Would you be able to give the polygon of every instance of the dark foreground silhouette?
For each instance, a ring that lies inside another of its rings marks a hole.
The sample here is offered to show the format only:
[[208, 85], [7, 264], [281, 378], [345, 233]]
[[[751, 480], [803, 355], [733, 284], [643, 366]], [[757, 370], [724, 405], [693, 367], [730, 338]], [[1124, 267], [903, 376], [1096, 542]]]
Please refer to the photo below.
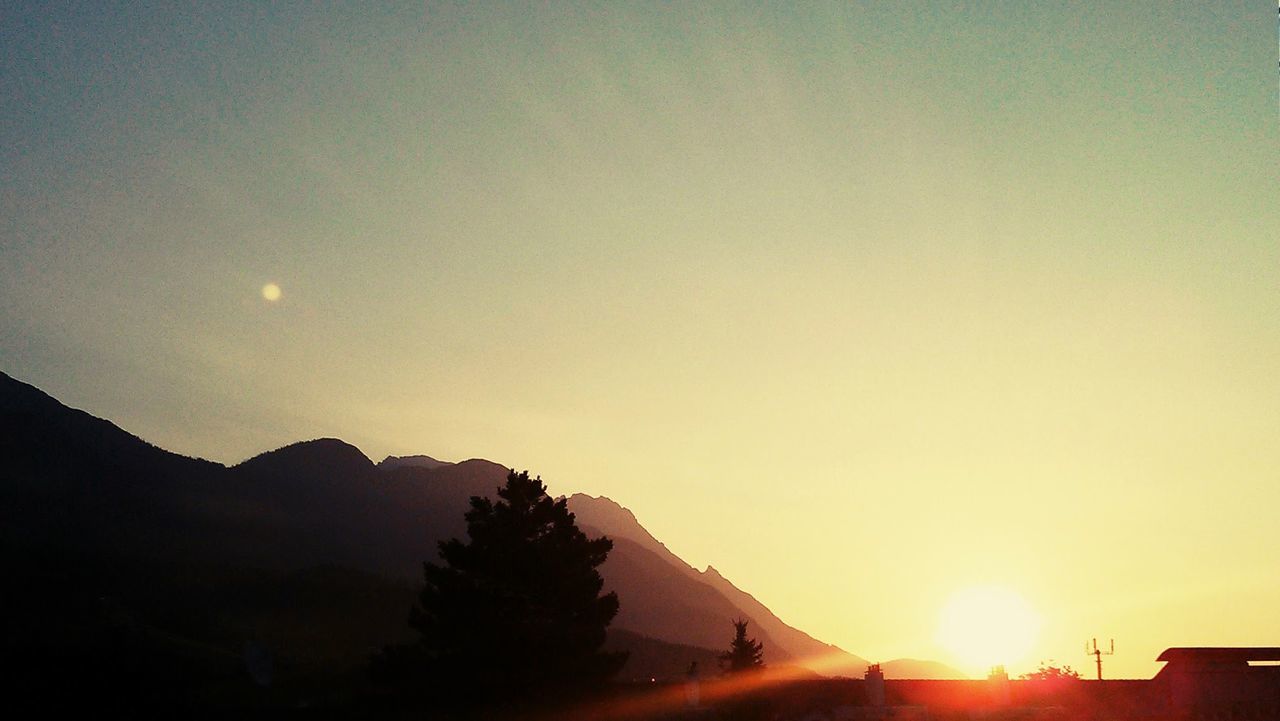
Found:
[[[63, 405], [37, 389], [0, 374], [0, 560], [6, 564], [2, 648], [17, 670], [4, 678], [17, 704], [173, 709], [338, 708], [381, 698], [367, 676], [368, 661], [379, 649], [413, 642], [419, 635], [405, 622], [422, 582], [422, 561], [432, 558], [440, 540], [464, 535], [469, 496], [493, 496], [508, 471], [484, 460], [445, 464], [426, 458], [376, 466], [351, 445], [332, 439], [296, 444], [229, 467], [164, 451], [101, 419]], [[610, 535], [614, 545], [601, 569], [608, 590], [625, 599], [600, 651], [628, 654], [618, 682], [682, 679], [690, 661], [714, 669], [726, 621], [739, 616], [768, 627], [791, 646], [769, 639], [778, 664], [806, 649], [835, 650], [787, 626], [713, 571], [703, 573], [688, 567], [640, 527], [630, 513], [608, 500], [575, 495], [566, 505], [583, 513], [591, 536]]]
[[[60, 573], [59, 567], [79, 569], [72, 584], [88, 601], [103, 598], [133, 627], [159, 630], [191, 647], [209, 647], [238, 658], [245, 644], [257, 644], [274, 655], [276, 685], [300, 669], [318, 666], [351, 670], [379, 648], [414, 638], [401, 622], [421, 581], [422, 560], [432, 557], [440, 541], [466, 534], [464, 516], [471, 496], [490, 496], [506, 481], [507, 468], [481, 459], [447, 464], [428, 457], [391, 458], [376, 466], [355, 447], [332, 438], [294, 444], [230, 467], [166, 452], [101, 419], [67, 407], [37, 389], [0, 374], [0, 541], [25, 573]], [[724, 642], [724, 624], [735, 618], [749, 619], [771, 665], [805, 663], [825, 674], [861, 675], [866, 662], [790, 627], [714, 570], [694, 570], [644, 530], [629, 512], [610, 500], [578, 494], [566, 503], [588, 535], [610, 537], [615, 545], [600, 570], [606, 589], [626, 599], [610, 627], [605, 650], [633, 652], [617, 678], [632, 681], [680, 679], [692, 659], [711, 669]], [[933, 666], [906, 660], [896, 669], [899, 675], [933, 674]], [[29, 596], [11, 601], [38, 609], [58, 607]], [[47, 583], [34, 581], [28, 585], [34, 594]]]
[[577, 526], [563, 499], [550, 499], [541, 480], [511, 471], [504, 486], [497, 490], [498, 502], [476, 495], [466, 516], [468, 541], [453, 539], [440, 543], [440, 563], [424, 563], [425, 584], [408, 622], [421, 635], [414, 644], [389, 647], [373, 664], [373, 677], [400, 694], [424, 700], [434, 707], [467, 708], [535, 701], [563, 704], [599, 689], [621, 669], [627, 654], [603, 652], [607, 626], [619, 610], [617, 594], [601, 592], [603, 581], [597, 570], [613, 546], [608, 538], [589, 539]]

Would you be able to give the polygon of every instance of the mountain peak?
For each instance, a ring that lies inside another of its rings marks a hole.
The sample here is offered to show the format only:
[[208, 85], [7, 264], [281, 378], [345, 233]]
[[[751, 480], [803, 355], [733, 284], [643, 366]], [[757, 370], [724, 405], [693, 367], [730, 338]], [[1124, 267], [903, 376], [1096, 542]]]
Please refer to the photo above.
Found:
[[602, 530], [607, 528], [612, 536], [628, 538], [662, 555], [668, 553], [667, 549], [642, 526], [632, 511], [606, 496], [593, 496], [581, 493], [577, 493], [567, 498], [570, 509], [580, 523]]
[[582, 493], [576, 493], [569, 497], [569, 502], [582, 507], [589, 507], [594, 515], [607, 516], [613, 521], [635, 526], [638, 528], [642, 528], [632, 511], [606, 496], [594, 496]]
[[313, 476], [353, 473], [363, 474], [375, 468], [373, 462], [356, 447], [337, 438], [321, 438], [295, 443], [258, 455], [235, 466], [239, 471], [277, 473], [285, 469]]
[[392, 470], [398, 468], [407, 467], [433, 469], [453, 464], [449, 462], [439, 460], [427, 455], [421, 455], [395, 456], [389, 455], [376, 465], [379, 470]]

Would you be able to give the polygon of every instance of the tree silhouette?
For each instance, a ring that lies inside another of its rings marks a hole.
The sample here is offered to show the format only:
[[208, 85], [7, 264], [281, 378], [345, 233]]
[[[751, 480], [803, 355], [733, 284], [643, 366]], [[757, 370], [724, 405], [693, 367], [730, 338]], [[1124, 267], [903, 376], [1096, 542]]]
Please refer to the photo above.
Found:
[[425, 587], [411, 613], [410, 625], [421, 633], [421, 650], [431, 684], [445, 695], [482, 694], [487, 698], [523, 698], [590, 687], [608, 679], [620, 669], [627, 656], [600, 652], [608, 626], [620, 606], [615, 593], [600, 594], [603, 582], [597, 570], [614, 544], [607, 538], [590, 539], [577, 527], [564, 499], [551, 500], [541, 479], [511, 471], [496, 503], [481, 497], [472, 497], [466, 514], [468, 543], [455, 539], [439, 543], [442, 564], [424, 563]]
[[1082, 677], [1078, 672], [1072, 669], [1070, 665], [1065, 665], [1061, 667], [1055, 666], [1051, 660], [1048, 664], [1042, 660], [1037, 670], [1032, 672], [1022, 674], [1020, 678], [1024, 680], [1038, 680], [1051, 681], [1078, 680]]
[[735, 635], [729, 650], [720, 655], [721, 664], [727, 672], [733, 673], [763, 668], [762, 651], [764, 645], [753, 638], [747, 638], [747, 631], [748, 621], [741, 619], [733, 621], [735, 629]]

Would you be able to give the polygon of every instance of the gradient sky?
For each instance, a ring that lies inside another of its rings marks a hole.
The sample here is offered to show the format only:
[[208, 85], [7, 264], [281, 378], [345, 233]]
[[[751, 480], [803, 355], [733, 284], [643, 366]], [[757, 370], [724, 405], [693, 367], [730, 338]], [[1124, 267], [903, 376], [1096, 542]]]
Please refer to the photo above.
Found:
[[[928, 657], [966, 665], [934, 640], [940, 610], [954, 592], [984, 583], [1014, 590], [1044, 618], [1033, 653], [1009, 665], [1017, 673], [1048, 657], [1083, 668], [1086, 637], [1116, 638], [1109, 674], [1149, 676], [1168, 645], [1280, 645], [1280, 158], [1274, 12], [1265, 2], [757, 4], [432, 4], [371, 11], [362, 4], [200, 4], [180, 9], [105, 3], [4, 5], [0, 25], [0, 369], [167, 448], [228, 463], [301, 439], [337, 435], [371, 455], [426, 453], [451, 461], [480, 456], [541, 474], [553, 490], [611, 496], [691, 564], [712, 564], [794, 625], [867, 658]], [[264, 284], [279, 284], [281, 299], [264, 300]]]

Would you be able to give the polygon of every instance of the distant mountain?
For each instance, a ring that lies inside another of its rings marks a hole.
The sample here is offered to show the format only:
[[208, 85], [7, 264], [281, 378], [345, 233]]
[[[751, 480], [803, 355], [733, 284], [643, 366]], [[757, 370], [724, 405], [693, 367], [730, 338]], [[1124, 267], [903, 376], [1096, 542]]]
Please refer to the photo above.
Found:
[[807, 634], [784, 623], [771, 611], [749, 594], [739, 589], [709, 565], [702, 576], [708, 584], [755, 619], [759, 628], [773, 636], [786, 652], [793, 658], [795, 663], [822, 675], [835, 676], [861, 677], [867, 668], [867, 662], [863, 659], [848, 653], [837, 647], [817, 640]]
[[759, 640], [765, 641], [765, 658], [768, 663], [784, 662], [792, 663], [824, 675], [861, 676], [868, 665], [866, 661], [835, 646], [823, 643], [781, 621], [774, 613], [750, 595], [740, 590], [712, 567], [701, 573], [678, 557], [640, 525], [633, 513], [608, 498], [576, 494], [569, 498], [569, 505], [582, 525], [598, 529], [615, 540], [626, 539], [655, 556], [690, 579], [711, 588], [738, 610], [737, 615], [750, 621], [753, 632]]
[[338, 439], [324, 438], [295, 443], [285, 447], [258, 455], [233, 467], [236, 472], [264, 479], [288, 478], [312, 484], [323, 483], [335, 479], [368, 478], [377, 468], [358, 448]]
[[426, 455], [412, 455], [402, 457], [388, 456], [381, 461], [377, 465], [380, 470], [390, 470], [403, 467], [412, 467], [432, 469], [451, 464], [447, 462], [441, 461]]
[[[110, 618], [225, 653], [239, 653], [242, 644], [268, 639], [277, 653], [304, 669], [303, 659], [342, 659], [357, 665], [383, 644], [407, 634], [406, 615], [425, 560], [435, 560], [439, 541], [465, 535], [464, 513], [472, 496], [493, 496], [509, 470], [482, 458], [447, 464], [427, 456], [388, 457], [376, 465], [357, 448], [332, 437], [300, 442], [256, 456], [232, 467], [170, 453], [85, 412], [67, 407], [37, 389], [0, 373], [0, 535], [8, 561], [30, 574], [30, 589], [61, 589], [79, 604], [111, 604]], [[732, 619], [745, 617], [771, 665], [797, 664], [821, 673], [859, 675], [867, 662], [789, 626], [710, 567], [703, 573], [688, 565], [645, 530], [630, 511], [611, 500], [579, 494], [567, 499], [580, 524], [593, 535], [610, 535], [615, 546], [602, 570], [607, 588], [618, 592], [622, 607], [611, 629], [610, 644], [632, 647], [636, 659], [624, 674], [676, 674], [694, 661], [707, 666], [732, 638]], [[53, 613], [57, 603], [32, 595], [33, 613]], [[18, 639], [26, 632], [11, 615], [4, 628]], [[315, 638], [317, 628], [339, 640], [326, 645]], [[897, 662], [908, 675], [933, 671]], [[308, 624], [304, 619], [324, 617], [327, 625]], [[60, 575], [59, 568], [81, 569], [71, 576]]]
[[638, 521], [632, 512], [614, 501], [606, 497], [597, 497], [579, 493], [568, 497], [567, 502], [569, 507], [574, 513], [579, 524], [598, 529], [614, 538], [625, 538], [657, 556], [665, 562], [689, 576], [699, 578], [699, 572], [677, 556], [647, 531]]

